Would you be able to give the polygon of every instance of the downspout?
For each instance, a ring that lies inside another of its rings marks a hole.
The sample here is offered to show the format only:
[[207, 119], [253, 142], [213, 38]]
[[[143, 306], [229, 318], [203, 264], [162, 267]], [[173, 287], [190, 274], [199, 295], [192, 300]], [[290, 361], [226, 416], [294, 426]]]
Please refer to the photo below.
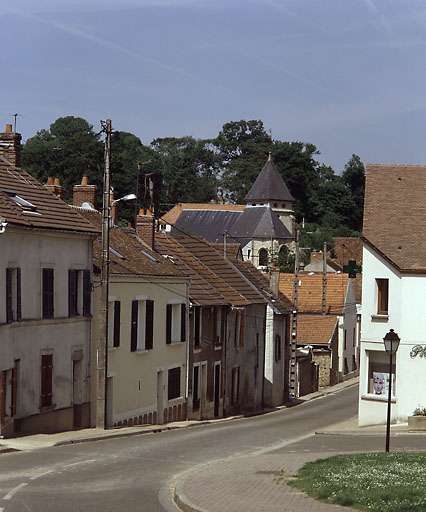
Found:
[[185, 398], [185, 403], [186, 401], [185, 410], [185, 420], [188, 420], [188, 408], [189, 386], [189, 347], [190, 343], [189, 336], [189, 330], [190, 326], [189, 325], [190, 322], [189, 317], [189, 289], [191, 278], [189, 280], [186, 284], [186, 309], [187, 313], [186, 328], [186, 375]]
[[226, 308], [225, 331], [224, 339], [223, 354], [223, 417], [227, 416], [226, 415], [226, 398], [227, 368], [226, 364], [227, 360], [226, 356], [227, 354], [227, 350], [228, 342], [227, 344], [228, 334], [228, 323], [229, 307]]

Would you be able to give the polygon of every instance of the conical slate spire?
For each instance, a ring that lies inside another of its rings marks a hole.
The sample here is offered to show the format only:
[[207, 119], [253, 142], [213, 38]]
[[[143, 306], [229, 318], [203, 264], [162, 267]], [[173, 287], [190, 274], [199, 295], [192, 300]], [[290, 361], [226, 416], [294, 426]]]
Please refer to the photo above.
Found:
[[277, 170], [272, 159], [271, 153], [270, 153], [267, 161], [252, 187], [245, 198], [246, 203], [261, 202], [266, 203], [270, 201], [287, 201], [294, 202], [295, 200], [292, 196], [278, 171]]

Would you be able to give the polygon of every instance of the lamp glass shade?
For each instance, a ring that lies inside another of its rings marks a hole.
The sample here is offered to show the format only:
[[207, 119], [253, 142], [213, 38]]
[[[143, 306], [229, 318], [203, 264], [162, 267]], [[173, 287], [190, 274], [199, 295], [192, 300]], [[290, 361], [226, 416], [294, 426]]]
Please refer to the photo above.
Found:
[[385, 336], [383, 340], [384, 342], [386, 352], [390, 354], [393, 354], [397, 352], [399, 346], [400, 340], [399, 336], [396, 334], [392, 328]]

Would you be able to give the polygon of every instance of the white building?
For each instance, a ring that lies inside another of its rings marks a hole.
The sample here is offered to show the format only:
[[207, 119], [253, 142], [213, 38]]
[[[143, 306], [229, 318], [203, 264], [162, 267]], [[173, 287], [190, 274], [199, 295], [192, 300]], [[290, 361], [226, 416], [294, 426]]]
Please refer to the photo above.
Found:
[[11, 128], [0, 136], [0, 243], [1, 248], [0, 269], [1, 306], [0, 311], [0, 429], [3, 436], [15, 431], [49, 432], [89, 425], [90, 411], [90, 350], [92, 238], [98, 232], [95, 228], [27, 173], [19, 168], [19, 134], [12, 133]]
[[386, 423], [390, 358], [384, 349], [383, 338], [392, 328], [399, 335], [401, 342], [392, 366], [392, 421], [405, 423], [416, 407], [426, 405], [425, 387], [426, 383], [426, 318], [425, 314], [426, 294], [426, 167], [420, 166], [386, 165], [367, 165], [363, 236], [364, 245], [360, 366], [359, 425]]

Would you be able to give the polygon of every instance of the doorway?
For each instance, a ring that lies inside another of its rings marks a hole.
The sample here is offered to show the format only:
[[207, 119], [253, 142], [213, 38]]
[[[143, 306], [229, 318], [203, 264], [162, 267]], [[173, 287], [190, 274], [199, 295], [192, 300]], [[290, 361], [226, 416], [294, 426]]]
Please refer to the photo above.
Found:
[[164, 424], [164, 372], [160, 369], [157, 373], [157, 424]]
[[214, 416], [217, 417], [219, 416], [219, 411], [220, 389], [220, 373], [221, 367], [220, 363], [216, 363], [218, 364], [215, 364], [214, 383]]
[[82, 428], [82, 396], [83, 392], [82, 387], [82, 367], [81, 360], [73, 360], [73, 395], [72, 399], [73, 403], [73, 428]]

